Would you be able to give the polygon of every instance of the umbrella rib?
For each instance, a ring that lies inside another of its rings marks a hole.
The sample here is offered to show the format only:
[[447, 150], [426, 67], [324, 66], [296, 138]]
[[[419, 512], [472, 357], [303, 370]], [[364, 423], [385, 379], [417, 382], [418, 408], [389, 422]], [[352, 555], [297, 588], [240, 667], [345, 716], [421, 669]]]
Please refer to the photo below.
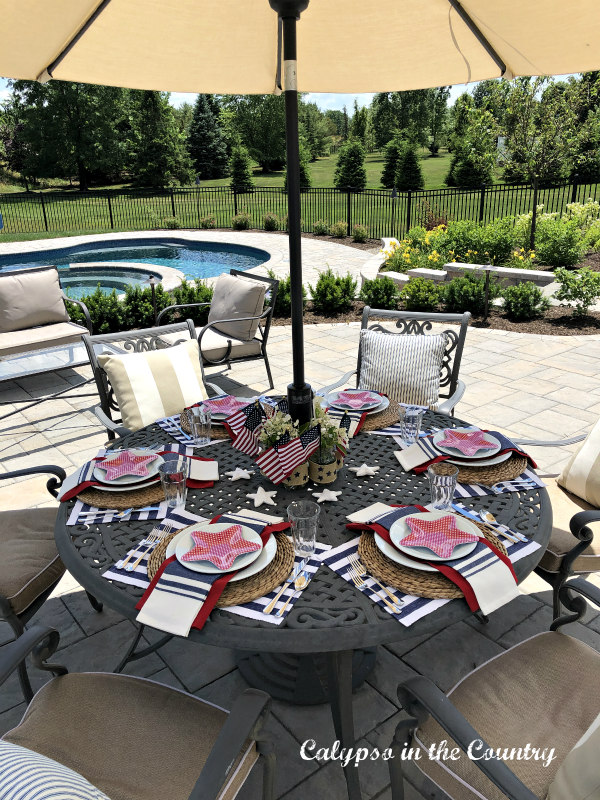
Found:
[[448, 0], [449, 3], [461, 18], [475, 37], [499, 68], [503, 77], [507, 69], [506, 64], [483, 34], [477, 25], [464, 8], [462, 4], [457, 0]]

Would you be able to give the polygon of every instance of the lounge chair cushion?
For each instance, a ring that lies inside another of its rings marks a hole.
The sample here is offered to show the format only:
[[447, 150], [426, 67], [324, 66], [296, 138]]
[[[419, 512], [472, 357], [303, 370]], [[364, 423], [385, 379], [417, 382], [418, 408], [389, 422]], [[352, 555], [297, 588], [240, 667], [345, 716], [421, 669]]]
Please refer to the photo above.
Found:
[[8, 599], [15, 614], [21, 614], [47, 589], [60, 579], [65, 570], [56, 548], [54, 534], [56, 515], [56, 508], [33, 508], [29, 509], [8, 510], [0, 512], [0, 594]]
[[547, 800], [589, 800], [600, 797], [600, 768], [598, 757], [600, 750], [600, 713], [559, 767], [556, 775], [549, 789]]
[[230, 359], [260, 355], [261, 351], [261, 342], [257, 339], [253, 339], [249, 341], [240, 341], [222, 334], [212, 329], [207, 329], [203, 335], [200, 344], [203, 357], [207, 360], [214, 361], [219, 361], [224, 358], [227, 352], [229, 343], [231, 342], [231, 346]]
[[0, 332], [15, 331], [51, 323], [68, 322], [69, 318], [66, 310], [56, 269], [41, 269], [43, 270], [15, 272], [9, 275], [0, 276]]
[[[49, 682], [36, 695], [19, 726], [5, 735], [4, 739], [30, 748], [77, 770], [114, 800], [187, 800], [227, 716], [227, 712], [195, 697], [154, 682], [123, 675], [93, 673], [65, 675]], [[250, 742], [230, 771], [227, 784], [223, 789], [219, 800], [232, 799], [257, 758], [256, 748]]]
[[600, 421], [599, 419], [586, 438], [563, 469], [558, 479], [559, 485], [596, 508], [600, 508]]
[[87, 328], [71, 322], [58, 322], [43, 326], [8, 332], [0, 332], [0, 356], [5, 356], [63, 345], [73, 344], [81, 341], [81, 335], [88, 332]]
[[23, 747], [0, 739], [0, 798], [25, 797], [29, 800], [56, 800], [60, 797], [72, 800], [110, 800], [107, 796], [92, 785], [80, 774], [54, 760]]
[[[600, 668], [600, 655], [585, 643], [559, 632], [550, 632], [534, 636], [484, 664], [464, 678], [447, 696], [492, 748], [524, 748], [527, 743], [549, 754], [552, 747], [556, 756], [546, 767], [543, 759], [526, 758], [507, 760], [506, 764], [537, 797], [545, 798], [549, 787], [560, 765], [600, 711], [600, 700], [598, 696], [598, 676]], [[415, 764], [455, 800], [505, 800], [505, 795], [487, 779], [477, 767], [475, 762], [462, 753], [459, 760], [433, 761], [423, 752]], [[430, 718], [417, 731], [416, 738], [423, 750], [446, 739], [449, 750], [457, 746], [444, 730]], [[524, 721], [523, 709], [532, 709]], [[474, 745], [473, 755], [483, 755]]]
[[201, 371], [198, 341], [191, 339], [174, 346], [156, 350], [120, 355], [103, 355], [98, 357], [99, 366], [105, 371], [120, 409], [123, 425], [131, 430], [137, 430], [162, 418], [180, 413], [183, 409], [206, 397]]
[[[553, 527], [551, 537], [547, 549], [542, 558], [539, 566], [550, 572], [558, 572], [564, 555], [572, 549], [579, 541], [570, 532], [569, 523], [574, 514], [584, 510], [591, 510], [592, 506], [574, 495], [566, 491], [557, 484], [556, 480], [548, 479], [546, 483], [552, 506], [553, 520]], [[591, 544], [577, 559], [572, 567], [575, 572], [588, 572], [600, 570], [600, 529]]]
[[361, 361], [359, 383], [359, 389], [380, 391], [387, 395], [390, 399], [403, 403], [420, 405], [435, 408], [439, 399], [441, 365], [447, 343], [446, 334], [428, 335], [418, 335], [390, 334], [367, 330], [360, 330]]
[[[263, 312], [266, 284], [249, 278], [224, 273], [219, 276], [215, 283], [208, 319], [208, 323], [215, 323], [219, 320], [226, 320], [259, 316]], [[253, 320], [216, 324], [214, 330], [231, 337], [244, 341], [253, 340], [258, 327], [258, 319]]]

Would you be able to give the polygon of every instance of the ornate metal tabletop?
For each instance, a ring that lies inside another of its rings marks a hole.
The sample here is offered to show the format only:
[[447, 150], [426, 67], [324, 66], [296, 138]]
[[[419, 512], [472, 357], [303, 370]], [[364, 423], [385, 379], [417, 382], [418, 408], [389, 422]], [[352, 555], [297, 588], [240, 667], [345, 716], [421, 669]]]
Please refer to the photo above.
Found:
[[[322, 566], [281, 626], [263, 623], [216, 608], [202, 631], [192, 629], [189, 638], [206, 644], [265, 652], [308, 653], [343, 651], [368, 647], [433, 632], [470, 616], [465, 600], [454, 600], [407, 628], [402, 625], [327, 567]], [[347, 515], [377, 501], [400, 504], [428, 501], [427, 476], [404, 472], [393, 454], [397, 447], [391, 437], [359, 433], [351, 442], [344, 466], [331, 488], [343, 491], [337, 502], [323, 504], [318, 538], [334, 546], [341, 544], [351, 536], [345, 527]], [[104, 579], [101, 574], [141, 539], [152, 523], [140, 521], [84, 526], [65, 526], [72, 503], [66, 503], [60, 508], [56, 528], [56, 539], [59, 552], [67, 568], [86, 590], [126, 617], [136, 620], [135, 604], [143, 592], [139, 588]], [[471, 508], [489, 510], [501, 521], [543, 545], [540, 549], [514, 564], [519, 582], [532, 571], [543, 554], [551, 532], [551, 503], [545, 489], [464, 500]], [[253, 479], [233, 482], [224, 477], [211, 489], [189, 490], [186, 509], [210, 518], [221, 511], [253, 507], [246, 495], [266, 483], [249, 457], [235, 450], [227, 440], [202, 449], [201, 456], [218, 459], [220, 475], [239, 466], [256, 470]], [[141, 446], [171, 439], [156, 424], [118, 440], [120, 446]], [[275, 505], [260, 509], [285, 517], [290, 500], [311, 495], [308, 488], [291, 490], [278, 486]], [[446, 427], [466, 424], [460, 420], [428, 411], [423, 425]], [[380, 467], [375, 477], [356, 478], [347, 468], [364, 464]]]

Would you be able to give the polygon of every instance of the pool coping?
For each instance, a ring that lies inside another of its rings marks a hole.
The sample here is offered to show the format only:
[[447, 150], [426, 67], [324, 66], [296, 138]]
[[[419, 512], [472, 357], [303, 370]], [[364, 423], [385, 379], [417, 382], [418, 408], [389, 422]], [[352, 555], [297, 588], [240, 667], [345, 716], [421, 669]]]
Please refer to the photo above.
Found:
[[[184, 273], [176, 269], [159, 265], [150, 264], [135, 262], [112, 262], [104, 261], [102, 262], [84, 262], [73, 265], [69, 265], [68, 269], [85, 270], [92, 270], [101, 267], [113, 267], [121, 269], [125, 268], [133, 272], [138, 272], [149, 277], [151, 272], [157, 276], [157, 282], [160, 282], [165, 290], [171, 290], [177, 288], [185, 280]], [[119, 292], [119, 298], [125, 295]]]

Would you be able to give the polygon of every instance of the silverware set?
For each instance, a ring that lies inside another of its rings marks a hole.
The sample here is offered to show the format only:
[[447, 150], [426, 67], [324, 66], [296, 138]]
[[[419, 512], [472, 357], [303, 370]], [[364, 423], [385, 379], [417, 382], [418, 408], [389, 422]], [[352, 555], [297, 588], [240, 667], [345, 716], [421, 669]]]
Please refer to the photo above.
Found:
[[122, 519], [131, 513], [136, 512], [134, 513], [157, 511], [160, 506], [155, 504], [140, 508], [132, 507], [124, 510], [112, 509], [99, 509], [95, 511], [87, 511], [81, 512], [78, 516], [78, 521], [87, 522], [93, 521], [96, 517], [101, 518], [106, 515], [114, 515], [114, 520], [120, 520]]
[[391, 610], [397, 614], [405, 603], [401, 600], [377, 579], [370, 575], [365, 567], [360, 560], [357, 554], [352, 554], [348, 556], [348, 560], [350, 567], [348, 574], [355, 585], [359, 589], [365, 585], [365, 578], [371, 578], [380, 589], [371, 589], [385, 604]]
[[167, 417], [168, 422], [179, 431], [179, 432], [186, 440], [191, 441], [193, 437], [185, 431], [183, 429], [179, 423], [172, 417]]
[[[262, 613], [271, 614], [275, 608], [279, 599], [287, 587], [288, 588], [298, 578], [304, 569], [306, 563], [305, 559], [295, 566], [294, 567], [283, 583], [279, 591], [276, 595], [264, 609]], [[284, 610], [290, 600], [288, 600], [283, 608]], [[279, 614], [281, 617], [282, 611], [280, 608]]]
[[513, 491], [519, 491], [536, 488], [536, 482], [530, 479], [517, 479], [513, 480], [510, 480], [498, 482], [494, 484], [490, 487], [495, 494], [501, 494]]
[[[140, 563], [144, 557], [148, 555], [154, 548], [156, 544], [167, 536], [172, 532], [174, 526], [167, 523], [162, 529], [158, 526], [153, 529], [140, 543], [137, 548], [130, 553], [123, 561], [116, 564], [116, 568], [124, 569], [128, 572], [133, 572]], [[134, 562], [130, 561], [137, 556]]]

